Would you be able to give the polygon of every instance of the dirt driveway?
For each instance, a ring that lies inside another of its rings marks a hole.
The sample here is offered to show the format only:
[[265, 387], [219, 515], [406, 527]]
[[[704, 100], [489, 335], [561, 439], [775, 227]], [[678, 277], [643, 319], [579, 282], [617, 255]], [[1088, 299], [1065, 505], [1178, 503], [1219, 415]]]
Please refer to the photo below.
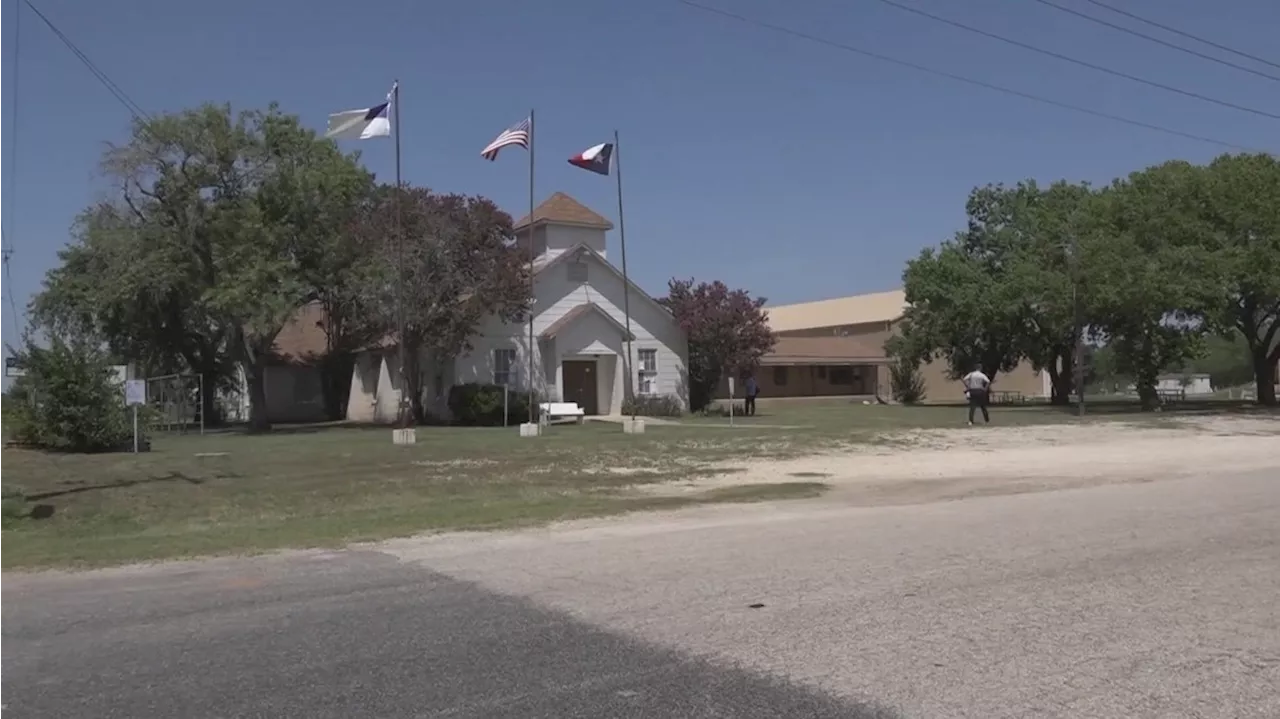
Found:
[[675, 494], [743, 484], [798, 482], [823, 482], [832, 488], [828, 497], [855, 504], [909, 504], [987, 495], [1013, 494], [1106, 484], [1154, 481], [1217, 470], [1228, 472], [1263, 469], [1280, 465], [1280, 418], [1205, 417], [1171, 421], [1164, 428], [1122, 423], [1009, 427], [987, 426], [958, 429], [912, 431], [885, 435], [879, 442], [791, 460], [724, 463], [724, 474], [703, 476], [682, 483], [644, 486], [637, 491], [660, 494]]
[[1275, 610], [1280, 577], [1280, 421], [1202, 419], [1164, 428], [1101, 424], [913, 433], [860, 449], [795, 460], [725, 465], [725, 473], [665, 491], [689, 491], [737, 483], [822, 481], [833, 489], [815, 500], [719, 506], [591, 520], [520, 532], [443, 535], [384, 543], [377, 548], [407, 563], [557, 610], [610, 632], [841, 697], [899, 710], [902, 717], [1274, 718], [1280, 715], [1280, 620]]

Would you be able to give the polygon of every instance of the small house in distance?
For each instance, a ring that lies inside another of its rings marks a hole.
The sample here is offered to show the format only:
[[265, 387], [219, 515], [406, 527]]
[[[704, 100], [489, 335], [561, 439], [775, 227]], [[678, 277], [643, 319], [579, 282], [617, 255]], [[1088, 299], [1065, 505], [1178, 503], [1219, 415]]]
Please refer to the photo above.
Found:
[[[893, 334], [906, 309], [905, 293], [901, 289], [889, 291], [765, 308], [771, 329], [778, 335], [773, 351], [764, 357], [757, 379], [761, 397], [878, 396], [891, 399], [891, 387], [885, 343]], [[1023, 363], [1011, 372], [998, 375], [992, 390], [1028, 397], [1047, 397], [1050, 391], [1048, 373], [1033, 370], [1029, 363]], [[948, 378], [945, 364], [935, 361], [921, 368], [926, 387], [926, 402], [959, 401], [963, 399], [963, 389], [958, 381]]]

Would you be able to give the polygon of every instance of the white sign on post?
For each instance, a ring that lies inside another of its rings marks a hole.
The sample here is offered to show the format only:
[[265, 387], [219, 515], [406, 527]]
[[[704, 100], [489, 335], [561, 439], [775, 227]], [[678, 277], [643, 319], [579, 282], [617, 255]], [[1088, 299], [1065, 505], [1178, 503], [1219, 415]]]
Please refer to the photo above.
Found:
[[138, 406], [146, 404], [146, 380], [132, 379], [125, 381], [125, 396], [126, 404], [132, 408], [133, 434], [133, 452], [138, 454], [139, 444]]
[[25, 374], [25, 369], [16, 357], [5, 357], [5, 376], [14, 378], [24, 376]]
[[730, 401], [729, 406], [729, 413], [730, 425], [734, 425], [734, 407], [735, 385], [735, 378], [731, 375], [728, 379], [729, 397]]
[[146, 380], [132, 379], [125, 382], [125, 396], [126, 404], [130, 406], [143, 405], [146, 403]]

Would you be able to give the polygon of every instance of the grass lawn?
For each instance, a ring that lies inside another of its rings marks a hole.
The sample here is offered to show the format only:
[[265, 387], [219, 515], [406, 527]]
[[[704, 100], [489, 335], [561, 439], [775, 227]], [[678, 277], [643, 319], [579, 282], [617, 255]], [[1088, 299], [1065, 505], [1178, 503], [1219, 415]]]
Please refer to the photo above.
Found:
[[[867, 406], [836, 400], [762, 402], [756, 418], [739, 418], [731, 429], [726, 419], [690, 418], [675, 426], [649, 426], [644, 436], [624, 436], [619, 425], [607, 423], [552, 427], [547, 437], [519, 439], [516, 429], [420, 428], [415, 447], [393, 447], [389, 428], [289, 427], [261, 437], [229, 432], [155, 438], [152, 453], [64, 456], [9, 448], [3, 451], [5, 487], [22, 486], [34, 516], [7, 522], [3, 534], [4, 569], [58, 566], [95, 566], [199, 555], [262, 551], [286, 547], [332, 546], [435, 530], [504, 527], [637, 510], [671, 508], [709, 502], [741, 502], [818, 495], [825, 488], [819, 483], [746, 486], [711, 493], [663, 497], [626, 491], [634, 485], [683, 479], [707, 471], [717, 462], [743, 456], [787, 456], [873, 439], [882, 431], [964, 424], [963, 408]], [[994, 417], [1001, 425], [1075, 421], [1070, 415], [1041, 406], [997, 409]]]

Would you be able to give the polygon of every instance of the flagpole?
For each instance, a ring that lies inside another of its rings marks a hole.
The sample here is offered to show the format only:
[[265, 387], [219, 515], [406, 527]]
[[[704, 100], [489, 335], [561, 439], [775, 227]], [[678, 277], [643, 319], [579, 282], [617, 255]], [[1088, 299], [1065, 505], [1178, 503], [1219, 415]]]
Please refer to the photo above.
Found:
[[529, 283], [530, 299], [528, 325], [528, 384], [529, 423], [533, 424], [535, 420], [534, 368], [534, 308], [536, 287], [534, 273], [535, 243], [535, 218], [534, 151], [536, 136], [534, 110], [531, 108], [529, 116], [529, 246]]
[[630, 390], [632, 397], [632, 420], [636, 418], [637, 411], [636, 392], [637, 374], [634, 367], [633, 340], [631, 329], [629, 305], [630, 287], [627, 266], [627, 257], [625, 235], [622, 170], [619, 131], [614, 129], [614, 162], [616, 173], [619, 229], [622, 270], [624, 285], [624, 309], [626, 340], [626, 357], [625, 366], [628, 376], [626, 387]]
[[400, 90], [397, 78], [393, 86], [394, 137], [396, 186], [394, 204], [397, 265], [397, 286], [395, 303], [398, 331], [400, 382], [400, 397], [397, 421], [399, 428], [403, 429], [408, 427], [406, 407], [408, 405], [407, 358], [405, 335], [405, 323], [403, 302], [404, 284], [404, 243], [402, 219], [402, 189], [400, 127]]

